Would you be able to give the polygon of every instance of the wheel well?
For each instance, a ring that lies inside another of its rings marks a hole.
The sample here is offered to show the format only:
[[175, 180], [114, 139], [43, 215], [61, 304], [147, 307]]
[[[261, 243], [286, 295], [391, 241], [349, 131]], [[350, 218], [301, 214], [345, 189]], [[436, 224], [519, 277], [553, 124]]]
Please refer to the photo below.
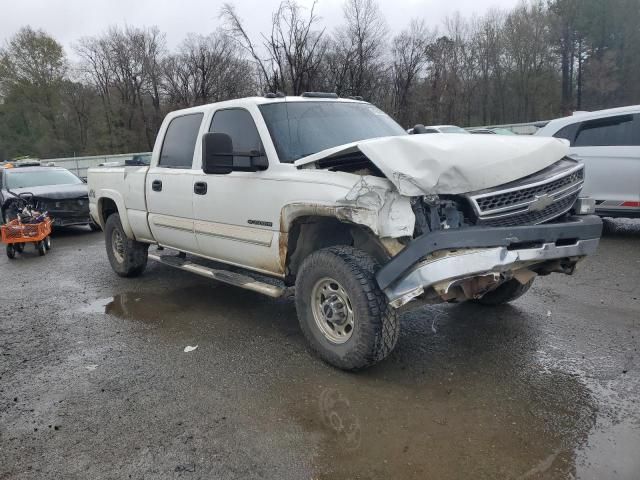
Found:
[[111, 214], [118, 213], [118, 209], [116, 203], [112, 199], [108, 198], [104, 198], [100, 200], [100, 209], [99, 209], [103, 224], [106, 223], [107, 219]]
[[287, 241], [287, 250], [285, 268], [286, 275], [284, 280], [288, 284], [293, 284], [298, 269], [304, 259], [310, 254], [320, 249], [340, 245], [353, 246], [370, 254], [380, 263], [384, 263], [389, 259], [389, 255], [377, 237], [367, 228], [359, 225], [342, 222], [336, 218], [323, 216], [304, 216], [295, 219], [289, 229]]

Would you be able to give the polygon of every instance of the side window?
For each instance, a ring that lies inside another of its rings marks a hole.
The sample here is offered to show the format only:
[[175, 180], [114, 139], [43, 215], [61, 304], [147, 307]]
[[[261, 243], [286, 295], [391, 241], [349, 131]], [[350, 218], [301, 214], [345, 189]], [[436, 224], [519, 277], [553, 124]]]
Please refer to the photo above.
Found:
[[174, 118], [170, 123], [167, 129], [163, 142], [158, 166], [166, 168], [192, 168], [195, 146], [203, 116], [202, 113], [186, 115]]
[[575, 146], [621, 146], [640, 145], [639, 139], [636, 131], [638, 127], [633, 115], [622, 115], [611, 117], [587, 121], [583, 122], [577, 134], [575, 141]]
[[262, 148], [260, 137], [255, 124], [251, 115], [247, 110], [241, 109], [227, 109], [215, 112], [209, 132], [225, 133], [232, 137], [234, 151], [241, 152], [248, 152], [254, 150], [260, 151]]
[[[248, 153], [252, 151], [263, 152], [263, 148], [257, 128], [251, 115], [247, 110], [241, 109], [228, 109], [217, 111], [214, 115], [209, 131], [216, 133], [224, 133], [229, 135], [232, 140], [234, 152]], [[236, 156], [233, 163], [238, 166], [249, 166], [250, 162], [250, 158], [246, 156]]]
[[571, 146], [574, 146], [576, 134], [581, 124], [578, 122], [564, 127], [554, 134], [553, 137], [565, 139], [569, 140]]

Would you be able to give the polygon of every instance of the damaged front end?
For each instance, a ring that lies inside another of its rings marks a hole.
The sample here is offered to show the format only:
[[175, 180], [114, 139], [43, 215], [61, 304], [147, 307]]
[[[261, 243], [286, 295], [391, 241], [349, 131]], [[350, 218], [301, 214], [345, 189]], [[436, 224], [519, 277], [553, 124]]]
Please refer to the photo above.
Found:
[[[361, 176], [338, 206], [341, 220], [366, 226], [380, 238], [390, 257], [377, 274], [377, 281], [392, 306], [397, 308], [418, 297], [429, 303], [460, 301], [479, 298], [508, 281], [515, 280], [524, 285], [536, 276], [556, 272], [571, 274], [580, 260], [596, 251], [602, 228], [601, 219], [584, 213], [592, 213], [579, 196], [584, 180], [584, 166], [566, 157], [567, 145], [554, 139], [544, 142], [533, 139], [500, 139], [494, 143], [485, 139], [438, 135], [415, 139], [401, 138], [376, 139], [351, 145], [300, 161], [300, 167], [352, 173]], [[394, 186], [379, 182], [383, 177]]]
[[574, 207], [582, 202], [578, 197], [583, 181], [583, 166], [569, 160], [562, 160], [540, 172], [502, 186], [462, 195], [413, 197], [411, 204], [416, 217], [414, 237], [400, 253], [383, 266], [376, 279], [393, 307], [399, 307], [417, 297], [428, 302], [461, 301], [479, 298], [512, 279], [524, 285], [537, 275], [545, 275], [555, 272], [572, 274], [578, 262], [586, 256], [595, 252], [601, 235], [602, 224], [599, 217], [588, 215], [571, 215], [582, 211]]
[[[36, 211], [47, 212], [56, 227], [79, 225], [86, 225], [91, 222], [89, 211], [89, 204], [88, 195], [73, 196], [73, 198], [69, 198], [64, 195], [57, 194], [45, 195], [34, 195], [28, 194], [26, 198]], [[8, 219], [16, 218], [18, 216], [22, 203], [17, 197], [10, 197], [2, 207], [2, 212], [3, 218]]]

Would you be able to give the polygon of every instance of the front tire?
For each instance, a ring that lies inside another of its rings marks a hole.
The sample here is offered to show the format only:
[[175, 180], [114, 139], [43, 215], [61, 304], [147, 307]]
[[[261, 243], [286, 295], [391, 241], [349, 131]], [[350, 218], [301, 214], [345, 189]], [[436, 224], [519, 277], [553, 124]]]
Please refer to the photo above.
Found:
[[496, 306], [508, 303], [522, 296], [530, 289], [534, 281], [534, 277], [526, 283], [522, 284], [515, 279], [508, 280], [504, 283], [475, 301], [483, 305], [492, 306]]
[[399, 334], [399, 323], [395, 310], [390, 307], [384, 294], [379, 288], [375, 280], [375, 273], [378, 267], [376, 261], [365, 252], [348, 246], [337, 246], [320, 250], [308, 256], [303, 262], [297, 273], [296, 284], [296, 307], [301, 329], [313, 350], [327, 363], [344, 370], [357, 370], [371, 366], [386, 358], [396, 345]]
[[124, 231], [118, 214], [113, 214], [108, 217], [105, 227], [105, 239], [107, 254], [112, 268], [119, 276], [126, 277], [132, 277], [139, 276], [146, 268], [148, 257], [148, 244], [143, 243], [132, 240], [127, 237]]

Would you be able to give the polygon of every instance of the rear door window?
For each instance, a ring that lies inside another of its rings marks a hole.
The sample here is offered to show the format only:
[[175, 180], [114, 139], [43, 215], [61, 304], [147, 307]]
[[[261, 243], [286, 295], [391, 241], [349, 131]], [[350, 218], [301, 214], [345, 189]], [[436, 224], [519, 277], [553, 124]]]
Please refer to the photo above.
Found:
[[181, 116], [174, 118], [170, 123], [168, 127], [164, 138], [159, 161], [158, 166], [166, 168], [183, 168], [188, 169], [192, 168], [195, 146], [203, 116], [202, 113]]
[[574, 146], [578, 147], [591, 146], [629, 146], [640, 145], [640, 136], [638, 131], [639, 123], [636, 116], [632, 115], [621, 115], [617, 116], [592, 120], [582, 122], [575, 138]]

